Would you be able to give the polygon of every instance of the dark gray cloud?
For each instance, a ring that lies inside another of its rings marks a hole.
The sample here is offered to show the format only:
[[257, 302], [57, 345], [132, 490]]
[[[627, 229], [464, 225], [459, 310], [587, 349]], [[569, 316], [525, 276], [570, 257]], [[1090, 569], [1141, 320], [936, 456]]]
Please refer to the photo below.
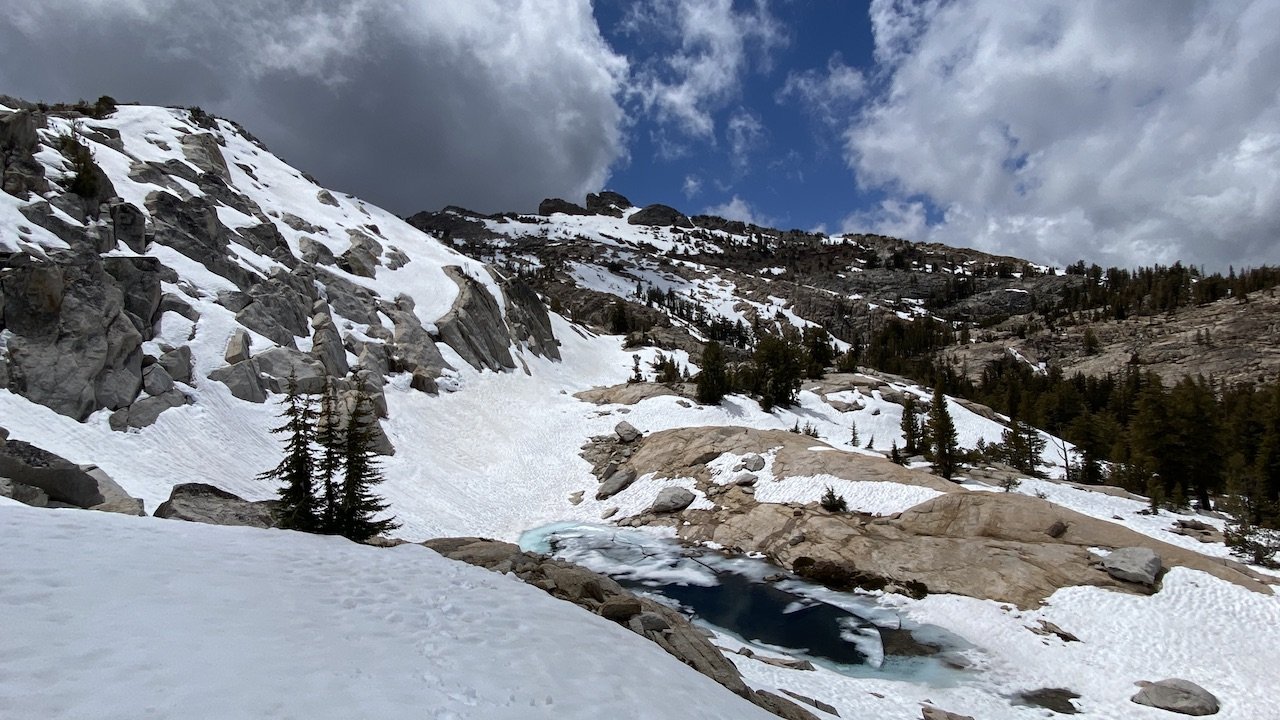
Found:
[[186, 0], [0, 0], [0, 92], [35, 100], [93, 99], [102, 94], [151, 104], [194, 105], [241, 122], [282, 157], [336, 189], [356, 194], [402, 214], [453, 203], [481, 210], [532, 209], [544, 195], [575, 197], [604, 185], [610, 167], [625, 155], [621, 97], [628, 70], [626, 60], [612, 51], [600, 35], [588, 2], [541, 3], [528, 0], [364, 0], [323, 2], [319, 0], [238, 0], [215, 3]]

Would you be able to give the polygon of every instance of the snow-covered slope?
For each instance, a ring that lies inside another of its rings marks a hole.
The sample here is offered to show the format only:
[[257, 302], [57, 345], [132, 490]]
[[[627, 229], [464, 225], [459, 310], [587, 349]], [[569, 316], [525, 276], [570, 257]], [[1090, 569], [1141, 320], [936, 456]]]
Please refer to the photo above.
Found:
[[77, 511], [56, 511], [0, 506], [0, 607], [0, 715], [9, 718], [387, 718], [522, 720], [526, 718], [686, 718], [694, 707], [699, 718], [773, 718], [689, 668], [639, 636], [514, 579], [447, 560], [418, 545], [379, 550], [331, 537], [160, 521]]

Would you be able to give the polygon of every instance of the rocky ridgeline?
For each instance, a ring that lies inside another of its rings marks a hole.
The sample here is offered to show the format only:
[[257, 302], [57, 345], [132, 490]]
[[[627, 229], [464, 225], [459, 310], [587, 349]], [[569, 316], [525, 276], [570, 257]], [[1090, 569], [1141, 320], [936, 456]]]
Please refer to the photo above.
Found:
[[[436, 345], [445, 342], [470, 366], [499, 371], [514, 369], [513, 345], [558, 360], [558, 345], [542, 300], [522, 281], [490, 272], [457, 255], [457, 265], [440, 264], [457, 291], [451, 308], [431, 325], [418, 316], [411, 293], [379, 294], [377, 278], [416, 261], [413, 244], [436, 242], [404, 226], [390, 234], [366, 217], [354, 227], [279, 211], [268, 202], [272, 192], [247, 163], [228, 164], [228, 143], [234, 140], [255, 156], [267, 151], [232, 124], [195, 113], [170, 110], [157, 130], [177, 131], [177, 142], [123, 135], [113, 124], [69, 112], [46, 113], [18, 100], [0, 98], [14, 112], [0, 112], [0, 156], [3, 160], [3, 190], [17, 200], [19, 217], [0, 229], [0, 387], [80, 421], [102, 408], [112, 411], [111, 427], [120, 430], [150, 426], [164, 410], [192, 402], [192, 389], [204, 382], [222, 382], [239, 400], [262, 402], [294, 376], [304, 392], [318, 392], [328, 377], [351, 406], [357, 366], [382, 415], [387, 411], [380, 392], [388, 374], [409, 373], [413, 389], [436, 393], [438, 377], [451, 367]], [[172, 336], [156, 337], [165, 318], [182, 317], [191, 327], [189, 340], [206, 328], [210, 306], [228, 317], [223, 358], [193, 358], [193, 347]], [[90, 158], [91, 192], [85, 192], [57, 159], [74, 144], [128, 161], [127, 177], [112, 177]], [[298, 175], [309, 187], [318, 211], [340, 206], [339, 199]], [[128, 185], [132, 197], [146, 189], [141, 207], [124, 200], [116, 188]], [[151, 157], [158, 148], [173, 156], [162, 162]], [[366, 205], [346, 200], [368, 217]], [[474, 277], [488, 271], [492, 284]], [[138, 141], [154, 146], [138, 152]]]
[[[1081, 282], [1078, 277], [1037, 274], [1027, 261], [932, 244], [916, 244], [879, 235], [858, 235], [834, 240], [823, 235], [794, 230], [784, 231], [708, 215], [689, 216], [667, 205], [635, 206], [619, 193], [588, 194], [585, 206], [555, 197], [542, 201], [535, 216], [512, 213], [484, 215], [456, 207], [416, 214], [407, 220], [416, 227], [448, 240], [472, 257], [502, 261], [518, 268], [530, 257], [536, 258], [538, 270], [525, 266], [538, 290], [561, 305], [577, 320], [609, 328], [609, 308], [619, 297], [583, 286], [569, 271], [570, 264], [607, 269], [631, 287], [656, 273], [667, 277], [683, 298], [711, 309], [716, 304], [693, 288], [704, 282], [731, 287], [746, 320], [773, 322], [777, 297], [793, 312], [847, 341], [870, 330], [879, 315], [934, 316], [976, 323], [1030, 312], [1041, 303], [1056, 301], [1065, 290]], [[630, 296], [628, 309], [636, 325], [676, 330], [661, 339], [663, 346], [696, 350], [699, 346], [665, 310]], [[954, 288], [958, 272], [968, 273], [971, 286], [958, 298]], [[618, 220], [591, 231], [581, 221], [592, 216]], [[669, 243], [648, 242], [658, 230]], [[920, 303], [930, 299], [927, 312]]]

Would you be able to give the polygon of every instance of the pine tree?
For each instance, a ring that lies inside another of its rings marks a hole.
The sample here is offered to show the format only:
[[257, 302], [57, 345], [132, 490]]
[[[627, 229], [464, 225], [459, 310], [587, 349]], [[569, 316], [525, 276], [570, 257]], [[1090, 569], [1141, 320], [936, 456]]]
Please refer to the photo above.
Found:
[[850, 444], [854, 447], [858, 447], [859, 443], [859, 438], [857, 426], [856, 421], [851, 421], [851, 435]]
[[958, 464], [958, 435], [954, 424], [946, 405], [946, 400], [940, 385], [935, 388], [925, 432], [930, 439], [932, 460], [935, 471], [945, 479], [952, 479]]
[[903, 453], [908, 457], [916, 454], [919, 450], [920, 435], [921, 431], [917, 410], [915, 395], [907, 394], [903, 404], [902, 418], [900, 426], [904, 437]]
[[900, 465], [905, 465], [906, 461], [900, 452], [896, 441], [894, 441], [891, 446], [890, 458], [893, 463]]
[[316, 411], [311, 400], [299, 392], [296, 377], [291, 375], [288, 379], [281, 414], [282, 424], [269, 430], [274, 434], [286, 434], [284, 456], [279, 465], [258, 475], [259, 479], [283, 482], [279, 492], [279, 503], [276, 513], [278, 525], [283, 528], [307, 531], [315, 531], [319, 520], [315, 501], [313, 476], [315, 464], [312, 448], [315, 432]]
[[330, 378], [326, 377], [316, 430], [315, 441], [319, 447], [320, 455], [316, 467], [319, 479], [322, 503], [318, 531], [324, 533], [336, 535], [339, 531], [337, 517], [339, 503], [337, 482], [343, 473], [345, 438], [337, 412], [337, 396]]
[[722, 347], [717, 341], [711, 341], [705, 347], [701, 357], [701, 369], [696, 379], [696, 398], [699, 403], [711, 405], [718, 404], [729, 390]]
[[389, 507], [382, 499], [372, 493], [372, 487], [384, 481], [373, 448], [375, 419], [372, 407], [372, 401], [362, 379], [357, 379], [355, 403], [344, 430], [343, 477], [339, 493], [339, 502], [336, 514], [338, 532], [351, 540], [361, 542], [399, 527], [392, 517], [374, 521], [374, 517]]
[[1008, 464], [1024, 474], [1036, 477], [1043, 476], [1038, 467], [1042, 464], [1041, 455], [1046, 446], [1046, 441], [1032, 426], [1014, 419], [1009, 428], [1001, 435], [1001, 456]]

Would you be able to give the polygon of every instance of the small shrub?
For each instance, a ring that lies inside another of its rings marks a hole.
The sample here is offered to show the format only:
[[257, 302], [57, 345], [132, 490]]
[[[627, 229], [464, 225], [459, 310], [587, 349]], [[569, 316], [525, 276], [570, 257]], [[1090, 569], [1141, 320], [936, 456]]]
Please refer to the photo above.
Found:
[[1006, 492], [1010, 492], [1018, 488], [1022, 483], [1020, 478], [1013, 476], [1007, 476], [1000, 481], [999, 486]]
[[836, 494], [833, 487], [827, 486], [826, 490], [820, 501], [820, 503], [823, 509], [833, 513], [838, 512], [846, 512], [848, 509], [846, 500], [843, 497]]

